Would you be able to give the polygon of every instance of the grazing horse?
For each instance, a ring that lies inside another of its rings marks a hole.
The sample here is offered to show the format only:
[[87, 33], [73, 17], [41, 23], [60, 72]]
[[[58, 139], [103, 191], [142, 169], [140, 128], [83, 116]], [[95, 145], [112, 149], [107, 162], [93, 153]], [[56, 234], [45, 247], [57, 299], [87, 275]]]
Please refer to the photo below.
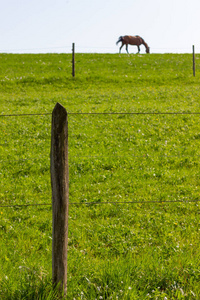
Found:
[[140, 51], [140, 47], [138, 47], [142, 44], [144, 45], [146, 49], [146, 53], [149, 53], [150, 51], [150, 50], [146, 42], [139, 36], [138, 35], [134, 36], [129, 36], [125, 35], [127, 36], [120, 36], [117, 42], [116, 41], [116, 45], [120, 42], [122, 42], [122, 44], [120, 48], [119, 49], [119, 53], [121, 53], [121, 50], [124, 45], [126, 45], [126, 50], [128, 54], [128, 44], [132, 45], [136, 45], [138, 48], [138, 54]]

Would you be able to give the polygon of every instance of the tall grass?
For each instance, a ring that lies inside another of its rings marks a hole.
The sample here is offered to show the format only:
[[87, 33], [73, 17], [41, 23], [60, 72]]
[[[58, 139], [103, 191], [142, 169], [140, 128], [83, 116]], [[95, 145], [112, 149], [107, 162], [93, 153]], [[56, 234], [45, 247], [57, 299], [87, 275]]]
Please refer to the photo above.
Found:
[[[70, 191], [68, 269], [68, 299], [200, 299], [199, 240], [199, 145], [200, 141], [199, 128], [199, 77], [198, 54], [196, 58], [196, 78], [192, 72], [192, 56], [187, 54], [180, 55], [164, 54], [138, 55], [76, 54], [76, 78], [71, 77], [71, 56], [63, 54], [20, 55], [0, 54], [0, 101], [1, 115], [22, 114], [44, 114], [37, 116], [0, 116], [1, 137], [0, 148], [0, 256], [1, 263], [0, 278], [0, 299], [56, 299], [56, 290], [53, 291], [51, 281], [51, 243], [52, 213], [51, 209], [50, 150], [51, 114], [56, 102], [63, 104], [69, 113], [69, 145]], [[127, 114], [110, 114], [122, 111]], [[22, 206], [38, 204], [40, 206]], [[137, 115], [128, 113], [143, 113]]]

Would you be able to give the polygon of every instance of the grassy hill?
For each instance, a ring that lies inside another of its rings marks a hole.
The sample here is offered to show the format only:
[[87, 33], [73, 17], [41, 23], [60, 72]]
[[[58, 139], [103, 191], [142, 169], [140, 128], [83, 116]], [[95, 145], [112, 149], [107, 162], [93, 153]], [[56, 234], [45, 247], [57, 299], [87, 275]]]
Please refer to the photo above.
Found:
[[200, 139], [199, 129], [200, 97], [200, 71], [198, 63], [200, 56], [196, 55], [196, 78], [192, 75], [192, 54], [163, 54], [137, 55], [115, 54], [76, 54], [76, 76], [72, 79], [71, 54], [28, 54], [24, 55], [0, 54], [0, 129], [1, 133], [0, 156], [0, 299], [54, 299], [51, 283], [51, 239], [52, 223], [50, 167], [51, 113], [56, 103], [60, 102], [68, 110], [69, 131], [70, 210], [69, 215], [68, 288], [68, 299], [200, 299], [199, 244], [200, 230], [199, 215], [200, 175], [199, 171]]

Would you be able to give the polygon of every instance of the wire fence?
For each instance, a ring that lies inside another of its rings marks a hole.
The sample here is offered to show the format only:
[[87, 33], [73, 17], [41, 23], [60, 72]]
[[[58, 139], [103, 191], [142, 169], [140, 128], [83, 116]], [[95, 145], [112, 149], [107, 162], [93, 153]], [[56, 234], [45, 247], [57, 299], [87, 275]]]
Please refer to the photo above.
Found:
[[[44, 47], [38, 48], [37, 47], [33, 48], [15, 49], [0, 49], [0, 53], [53, 53], [71, 53], [72, 49], [72, 45], [67, 44], [65, 45]], [[95, 53], [118, 53], [118, 46], [92, 46], [80, 45], [76, 44], [76, 52], [81, 53], [90, 53], [94, 52]], [[191, 53], [192, 51], [192, 46], [184, 47], [173, 47], [175, 48], [167, 47], [155, 47], [153, 46], [149, 49], [151, 49], [151, 53]], [[200, 47], [198, 44], [195, 49], [196, 53], [200, 53]]]
[[[163, 205], [165, 203], [190, 203], [194, 202], [195, 203], [200, 202], [200, 199], [194, 200], [190, 199], [192, 200], [174, 200], [158, 201], [133, 201], [115, 202], [85, 202], [83, 203], [69, 202], [69, 205], [75, 205], [80, 206], [84, 205], [88, 206], [99, 205], [106, 205], [110, 204], [115, 205], [134, 204], [150, 204], [154, 203]], [[12, 205], [0, 205], [1, 208], [8, 208], [21, 207], [40, 206], [52, 206], [52, 204], [43, 203], [41, 204], [36, 204]]]
[[[68, 115], [200, 115], [200, 112], [68, 112]], [[17, 117], [34, 116], [44, 116], [51, 115], [51, 113], [35, 113], [31, 114], [1, 114], [0, 117]]]
[[[77, 205], [79, 206], [84, 205], [88, 206], [97, 205], [103, 205], [110, 204], [114, 205], [135, 204], [148, 204], [155, 203], [159, 204], [170, 203], [191, 203], [200, 202], [200, 199], [178, 199], [174, 200], [162, 200], [154, 201], [156, 200], [148, 201], [136, 201], [138, 200], [130, 201], [100, 201], [102, 202], [97, 201], [89, 202], [91, 201], [77, 202], [69, 202], [70, 205]], [[88, 113], [82, 113], [70, 112], [69, 115], [107, 115], [107, 116], [112, 115], [128, 115], [126, 116], [135, 115], [200, 115], [200, 112], [148, 112], [132, 112], [128, 113], [124, 112]], [[40, 206], [51, 206], [51, 203], [35, 203], [33, 204], [29, 203], [27, 204], [18, 204], [4, 205], [0, 204], [0, 208], [14, 208], [19, 207], [17, 208]], [[33, 113], [31, 114], [8, 114], [0, 115], [0, 117], [25, 117], [34, 116], [32, 117], [41, 116], [48, 116], [52, 113]], [[84, 158], [88, 159], [95, 158], [101, 158], [99, 159], [105, 158], [102, 154], [99, 154], [94, 156], [90, 155], [73, 155], [73, 157], [78, 158]], [[139, 155], [129, 154], [137, 159], [144, 158], [145, 155]], [[170, 158], [177, 157], [177, 155], [161, 155], [166, 158]], [[20, 162], [26, 163], [28, 159], [24, 158]], [[9, 163], [15, 161], [19, 162], [20, 160], [13, 160], [8, 159]], [[147, 158], [151, 157], [148, 155], [146, 155]], [[114, 154], [115, 159], [117, 154]], [[198, 153], [196, 156], [200, 156]], [[110, 157], [108, 156], [105, 157], [108, 158]], [[120, 157], [119, 155], [116, 157]], [[3, 144], [0, 145], [3, 146]], [[123, 157], [125, 156], [120, 156]]]

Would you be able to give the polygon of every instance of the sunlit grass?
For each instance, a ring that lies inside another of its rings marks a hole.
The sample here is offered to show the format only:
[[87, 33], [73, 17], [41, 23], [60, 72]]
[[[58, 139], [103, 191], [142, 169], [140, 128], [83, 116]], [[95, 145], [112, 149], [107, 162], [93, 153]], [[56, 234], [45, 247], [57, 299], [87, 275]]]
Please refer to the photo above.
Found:
[[[71, 56], [63, 54], [39, 55], [8, 55], [0, 54], [0, 101], [1, 115], [31, 113], [45, 114], [40, 116], [0, 117], [1, 140], [0, 145], [0, 250], [1, 269], [0, 274], [0, 299], [56, 299], [51, 283], [51, 233], [52, 227], [50, 161], [51, 115], [44, 115], [52, 112], [57, 101], [63, 104], [69, 113], [69, 153], [70, 191], [68, 272], [68, 299], [196, 299], [200, 298], [199, 245], [199, 201], [200, 190], [199, 185], [200, 174], [199, 169], [199, 115], [194, 113], [199, 113], [199, 68], [197, 63], [196, 78], [192, 72], [192, 59], [190, 55], [120, 55], [76, 54], [76, 78], [71, 77]], [[71, 114], [75, 113], [114, 113], [119, 112], [144, 114]], [[43, 206], [16, 206], [16, 205], [46, 204]], [[176, 112], [182, 112], [190, 114], [169, 114]]]

